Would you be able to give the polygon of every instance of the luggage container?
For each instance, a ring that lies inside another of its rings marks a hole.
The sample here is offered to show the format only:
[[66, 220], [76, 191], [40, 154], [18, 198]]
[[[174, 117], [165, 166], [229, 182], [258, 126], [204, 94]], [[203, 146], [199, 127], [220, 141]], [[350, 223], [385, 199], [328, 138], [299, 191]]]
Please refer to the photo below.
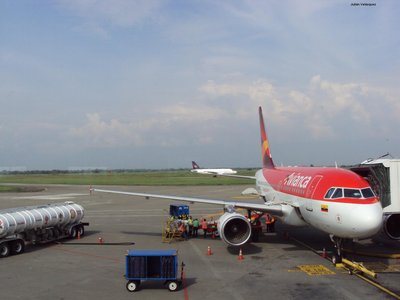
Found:
[[174, 204], [170, 204], [170, 216], [172, 216], [177, 219], [187, 219], [189, 215], [189, 207], [188, 205]]
[[178, 280], [178, 263], [177, 250], [129, 250], [126, 256], [126, 270], [125, 277], [128, 281], [126, 285], [127, 290], [131, 292], [137, 291], [142, 281], [147, 280], [156, 280], [163, 281], [165, 286], [171, 291], [176, 291], [182, 285], [183, 268], [184, 266], [183, 261], [181, 267], [181, 278]]

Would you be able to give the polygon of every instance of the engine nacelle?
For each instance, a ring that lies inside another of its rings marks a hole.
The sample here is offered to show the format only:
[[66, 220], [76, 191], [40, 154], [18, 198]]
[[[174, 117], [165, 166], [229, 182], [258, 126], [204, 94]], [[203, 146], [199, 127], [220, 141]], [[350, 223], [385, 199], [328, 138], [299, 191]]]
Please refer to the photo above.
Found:
[[384, 214], [383, 227], [383, 229], [386, 235], [390, 238], [394, 240], [400, 240], [400, 214], [396, 214], [395, 213], [391, 214]]
[[235, 212], [231, 213], [227, 212], [222, 215], [219, 219], [218, 224], [218, 231], [222, 240], [226, 243], [233, 246], [239, 246], [245, 244], [249, 239], [251, 235], [251, 225], [248, 219], [244, 216], [240, 214]]

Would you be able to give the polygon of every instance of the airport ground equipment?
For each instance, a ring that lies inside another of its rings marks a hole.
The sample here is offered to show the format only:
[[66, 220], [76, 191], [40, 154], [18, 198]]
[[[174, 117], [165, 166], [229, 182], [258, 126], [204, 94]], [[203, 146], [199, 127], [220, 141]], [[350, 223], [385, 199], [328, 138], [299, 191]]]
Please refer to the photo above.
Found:
[[376, 195], [379, 196], [383, 210], [383, 232], [391, 239], [400, 240], [400, 159], [394, 159], [383, 158], [379, 159], [366, 161], [357, 166], [350, 167], [350, 170], [362, 176], [368, 180]]
[[177, 220], [168, 220], [162, 228], [162, 242], [166, 243], [170, 243], [174, 241], [183, 241], [184, 239], [181, 232], [178, 227]]
[[341, 267], [345, 266], [347, 269], [349, 273], [349, 275], [360, 273], [365, 274], [371, 277], [376, 279], [377, 278], [377, 274], [373, 271], [368, 269], [361, 263], [356, 262], [348, 260], [344, 258], [343, 257], [341, 263], [337, 264], [336, 263], [336, 267]]
[[171, 216], [177, 219], [183, 219], [188, 217], [189, 215], [189, 206], [187, 205], [175, 204], [171, 204], [170, 207], [170, 216]]
[[163, 281], [165, 286], [171, 291], [177, 291], [182, 284], [183, 270], [184, 264], [181, 265], [181, 278], [178, 280], [178, 261], [177, 250], [129, 250], [126, 256], [126, 270], [125, 277], [128, 281], [126, 285], [127, 290], [131, 292], [137, 291], [142, 281], [151, 280]]
[[82, 222], [84, 215], [84, 209], [82, 206], [70, 201], [62, 203], [50, 204], [37, 206], [13, 208], [0, 211], [0, 257], [5, 257], [11, 254], [19, 254], [24, 253], [25, 245], [29, 243], [34, 244], [41, 244], [50, 242], [69, 237], [73, 238], [84, 235], [84, 227], [90, 224]]

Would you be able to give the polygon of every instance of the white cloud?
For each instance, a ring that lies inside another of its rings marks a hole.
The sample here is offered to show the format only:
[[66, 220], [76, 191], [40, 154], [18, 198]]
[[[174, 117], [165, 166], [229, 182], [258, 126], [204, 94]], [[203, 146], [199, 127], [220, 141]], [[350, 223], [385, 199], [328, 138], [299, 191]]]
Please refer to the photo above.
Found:
[[373, 127], [372, 119], [376, 120], [377, 98], [388, 107], [387, 112], [392, 115], [391, 110], [399, 111], [400, 105], [382, 91], [362, 83], [340, 83], [322, 79], [320, 75], [315, 75], [310, 80], [309, 86], [303, 90], [292, 90], [288, 91], [284, 88], [278, 87], [263, 79], [256, 80], [252, 82], [228, 82], [218, 83], [210, 80], [199, 89], [215, 99], [222, 97], [236, 97], [234, 109], [237, 117], [248, 118], [254, 118], [254, 110], [247, 109], [250, 107], [263, 106], [267, 117], [284, 130], [290, 127], [299, 126], [298, 122], [302, 122], [314, 138], [327, 138], [337, 136], [337, 124], [346, 124], [350, 127], [355, 126], [369, 126]]
[[133, 116], [134, 121], [130, 122], [125, 122], [117, 119], [113, 119], [106, 121], [97, 113], [88, 113], [86, 116], [86, 123], [79, 127], [71, 128], [67, 134], [80, 141], [86, 146], [108, 147], [121, 146], [142, 146], [158, 144], [164, 146], [181, 145], [187, 143], [190, 138], [195, 136], [196, 143], [205, 144], [209, 144], [214, 140], [214, 136], [210, 129], [212, 122], [217, 123], [228, 116], [227, 112], [217, 108], [198, 105], [173, 104], [169, 106], [164, 106], [153, 112], [147, 117], [141, 116]]

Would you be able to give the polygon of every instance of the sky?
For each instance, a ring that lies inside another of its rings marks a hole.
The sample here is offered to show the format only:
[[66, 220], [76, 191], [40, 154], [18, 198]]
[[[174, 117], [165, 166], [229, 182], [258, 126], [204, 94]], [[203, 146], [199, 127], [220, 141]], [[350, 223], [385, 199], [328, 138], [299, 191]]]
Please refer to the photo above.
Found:
[[151, 169], [190, 168], [193, 159], [202, 167], [261, 167], [261, 158], [258, 107], [262, 107], [272, 155], [276, 165], [312, 165], [354, 164], [389, 153], [394, 157], [400, 158], [400, 33], [400, 2], [395, 0], [378, 1], [334, 0], [307, 1], [303, 0], [236, 0], [226, 1], [204, 0], [41, 0], [3, 0], [0, 4], [0, 168], [37, 170], [103, 168]]

